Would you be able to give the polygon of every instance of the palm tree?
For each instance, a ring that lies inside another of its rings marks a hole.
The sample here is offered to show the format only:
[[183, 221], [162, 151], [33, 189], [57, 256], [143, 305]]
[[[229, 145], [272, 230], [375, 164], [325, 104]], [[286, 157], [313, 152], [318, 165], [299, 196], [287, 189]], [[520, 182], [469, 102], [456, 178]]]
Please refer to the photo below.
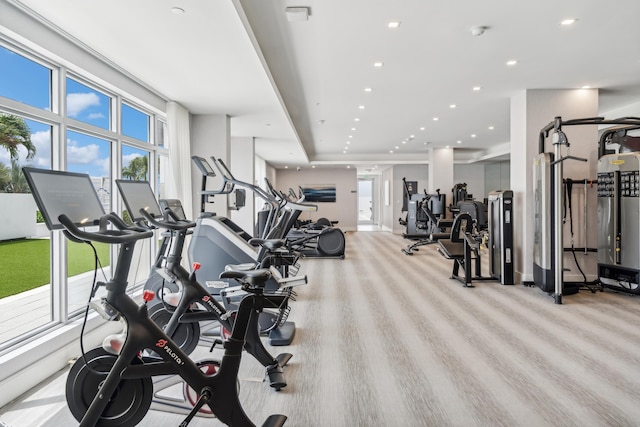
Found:
[[17, 160], [12, 159], [11, 162], [11, 171], [10, 169], [11, 180], [10, 184], [6, 186], [7, 192], [18, 193], [29, 193], [30, 189], [23, 173], [22, 169]]
[[145, 180], [147, 176], [148, 165], [148, 161], [147, 156], [138, 156], [131, 160], [127, 167], [122, 168], [122, 177], [133, 180]]
[[8, 114], [2, 114], [0, 117], [0, 146], [4, 147], [9, 153], [12, 160], [17, 160], [19, 156], [18, 147], [21, 145], [27, 149], [27, 159], [32, 159], [36, 153], [36, 148], [31, 139], [31, 133], [24, 119], [14, 115]]
[[10, 185], [11, 181], [11, 170], [7, 166], [2, 163], [0, 163], [0, 192], [5, 192], [6, 190], [5, 189]]
[[18, 163], [19, 155], [19, 150], [18, 148], [21, 144], [27, 151], [26, 159], [30, 160], [36, 155], [36, 148], [31, 139], [31, 133], [27, 124], [21, 117], [9, 114], [0, 114], [0, 146], [5, 148], [9, 153], [11, 161], [11, 169], [0, 163], [0, 191], [24, 193], [22, 192], [30, 192]]

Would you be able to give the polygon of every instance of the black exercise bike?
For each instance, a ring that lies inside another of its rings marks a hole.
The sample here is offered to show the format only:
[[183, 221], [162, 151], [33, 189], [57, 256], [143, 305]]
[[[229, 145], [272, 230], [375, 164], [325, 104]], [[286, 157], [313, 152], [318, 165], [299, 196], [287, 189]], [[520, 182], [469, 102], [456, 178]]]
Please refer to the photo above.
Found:
[[[139, 224], [143, 221], [151, 225], [168, 231], [173, 234], [173, 242], [163, 270], [169, 281], [181, 285], [178, 303], [174, 306], [164, 303], [157, 304], [149, 309], [149, 317], [164, 329], [165, 333], [170, 336], [179, 347], [188, 354], [194, 350], [200, 339], [200, 329], [199, 322], [215, 320], [219, 323], [223, 338], [227, 337], [233, 327], [235, 312], [227, 311], [196, 278], [196, 268], [190, 274], [181, 264], [183, 247], [188, 230], [196, 226], [194, 222], [180, 219], [169, 208], [162, 212], [148, 181], [115, 180], [132, 220]], [[274, 358], [265, 348], [260, 337], [259, 314], [265, 308], [278, 308], [288, 303], [289, 293], [270, 293], [264, 293], [261, 306], [255, 306], [249, 318], [244, 347], [247, 352], [253, 356], [265, 367], [270, 386], [278, 391], [286, 385], [283, 368], [293, 356], [289, 353], [282, 353]], [[278, 279], [278, 284], [283, 287], [306, 284], [306, 277]], [[270, 250], [284, 243], [279, 240], [261, 242]], [[217, 340], [214, 345], [222, 342]]]
[[[22, 169], [49, 230], [61, 229], [69, 240], [86, 243], [97, 242], [120, 246], [117, 262], [111, 281], [96, 284], [106, 287], [107, 293], [103, 301], [103, 310], [112, 318], [123, 318], [127, 328], [126, 337], [117, 355], [100, 348], [89, 351], [75, 362], [67, 378], [66, 397], [70, 410], [82, 427], [97, 426], [131, 426], [141, 422], [153, 401], [153, 376], [179, 375], [192, 391], [193, 408], [179, 426], [186, 426], [204, 406], [208, 405], [213, 415], [226, 425], [248, 427], [255, 425], [244, 411], [237, 395], [237, 377], [250, 319], [256, 308], [264, 305], [263, 288], [271, 273], [264, 269], [243, 272], [229, 271], [222, 273], [221, 277], [237, 280], [248, 294], [240, 303], [233, 324], [231, 335], [224, 343], [224, 354], [218, 367], [192, 361], [166, 333], [148, 317], [146, 304], [140, 305], [126, 293], [127, 281], [136, 242], [153, 236], [153, 232], [126, 225], [116, 214], [105, 214], [89, 176], [85, 174], [27, 168]], [[270, 415], [262, 426], [281, 427], [286, 421], [285, 415]], [[80, 229], [89, 226], [98, 226], [97, 232]], [[150, 349], [153, 356], [144, 356]], [[146, 300], [154, 297], [147, 292]]]

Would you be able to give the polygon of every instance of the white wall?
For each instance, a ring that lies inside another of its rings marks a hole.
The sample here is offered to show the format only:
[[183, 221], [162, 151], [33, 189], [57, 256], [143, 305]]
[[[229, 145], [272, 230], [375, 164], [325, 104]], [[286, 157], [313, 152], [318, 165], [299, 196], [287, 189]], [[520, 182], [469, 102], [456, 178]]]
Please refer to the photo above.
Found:
[[394, 229], [394, 222], [397, 222], [397, 218], [394, 218], [393, 188], [394, 176], [393, 167], [383, 171], [381, 176], [380, 195], [381, 211], [380, 226], [382, 230], [392, 232]]
[[506, 190], [510, 189], [510, 160], [487, 164], [485, 164], [485, 198], [491, 191]]
[[[477, 163], [472, 164], [458, 164], [454, 165], [454, 183], [467, 183], [467, 193], [473, 196], [475, 200], [483, 201], [484, 197], [486, 197], [485, 190], [485, 169], [483, 164]], [[447, 204], [450, 204], [452, 200], [452, 188], [442, 188], [441, 193], [447, 196]]]
[[0, 241], [14, 239], [29, 237], [36, 235], [36, 215], [37, 207], [31, 194], [22, 194], [0, 193], [0, 206], [3, 206], [0, 210], [0, 221], [3, 225], [0, 229]]
[[[228, 166], [230, 157], [230, 117], [225, 115], [191, 115], [191, 139], [190, 143], [191, 155], [196, 155], [204, 158], [212, 164], [210, 157], [221, 158]], [[191, 162], [191, 174], [193, 193], [193, 210], [195, 219], [199, 216], [201, 211], [201, 197], [199, 193], [201, 189], [203, 177], [195, 165]], [[227, 195], [217, 195], [212, 199], [214, 203], [208, 203], [204, 209], [208, 212], [214, 212], [217, 216], [228, 217], [227, 200]], [[211, 165], [218, 176], [207, 179], [207, 190], [221, 190], [223, 181], [215, 167]]]
[[614, 119], [622, 117], [640, 117], [640, 101], [617, 109], [605, 111], [599, 114], [607, 119]]
[[299, 218], [303, 220], [316, 220], [321, 217], [340, 222], [336, 225], [344, 231], [355, 231], [357, 227], [358, 208], [357, 203], [357, 172], [355, 168], [319, 168], [302, 170], [280, 169], [276, 171], [276, 179], [274, 187], [279, 190], [288, 193], [290, 187], [297, 192], [298, 187], [306, 185], [336, 184], [336, 203], [317, 203], [318, 212], [304, 213]]
[[[237, 180], [250, 184], [254, 184], [255, 169], [254, 138], [231, 138], [231, 164], [228, 165], [232, 173]], [[257, 198], [253, 192], [246, 188], [242, 187], [237, 187], [245, 190], [246, 198], [245, 206], [238, 210], [230, 210], [230, 217], [233, 222], [250, 234], [254, 235], [254, 229], [256, 221], [254, 213], [255, 211], [254, 206], [256, 203], [260, 204], [261, 199]]]

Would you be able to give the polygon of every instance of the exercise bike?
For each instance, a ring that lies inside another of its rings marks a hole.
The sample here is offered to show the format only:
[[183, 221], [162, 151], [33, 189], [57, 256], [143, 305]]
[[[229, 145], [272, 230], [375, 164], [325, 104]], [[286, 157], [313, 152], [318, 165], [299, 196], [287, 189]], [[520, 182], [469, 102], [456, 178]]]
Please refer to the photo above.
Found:
[[[180, 219], [170, 210], [166, 209], [162, 213], [148, 181], [115, 180], [131, 218], [139, 224], [144, 220], [150, 225], [173, 232], [175, 242], [171, 245], [172, 249], [165, 266], [165, 274], [169, 276], [172, 283], [179, 283], [182, 287], [180, 292], [173, 294], [177, 300], [173, 306], [163, 303], [155, 305], [148, 310], [149, 317], [164, 329], [182, 350], [189, 354], [195, 349], [200, 339], [200, 326], [198, 322], [216, 320], [220, 325], [224, 339], [232, 330], [234, 313], [226, 310], [196, 278], [197, 266], [191, 274], [181, 264], [183, 248], [188, 229], [195, 227], [195, 222]], [[244, 346], [245, 350], [254, 357], [265, 367], [270, 386], [278, 391], [286, 385], [283, 369], [293, 355], [289, 353], [282, 353], [276, 357], [271, 356], [264, 346], [260, 338], [260, 329], [258, 317], [263, 308], [279, 307], [286, 303], [289, 297], [288, 293], [265, 293], [263, 306], [255, 308], [250, 318]], [[287, 287], [306, 284], [306, 277], [278, 279], [279, 285]], [[264, 241], [265, 246], [274, 248], [280, 241]], [[216, 340], [212, 345], [221, 344], [221, 340]], [[242, 291], [235, 288], [232, 292]], [[171, 299], [171, 295], [167, 295], [167, 299]], [[197, 302], [198, 308], [193, 307]]]
[[[244, 272], [222, 272], [222, 277], [238, 280], [248, 295], [240, 303], [229, 338], [224, 343], [225, 350], [218, 369], [209, 362], [200, 363], [192, 361], [161, 328], [148, 317], [146, 304], [140, 305], [126, 293], [127, 281], [136, 243], [140, 240], [153, 237], [152, 231], [129, 226], [115, 214], [105, 214], [89, 175], [24, 167], [23, 172], [49, 230], [62, 230], [69, 240], [83, 243], [98, 242], [121, 246], [112, 279], [105, 283], [98, 282], [94, 288], [104, 286], [108, 292], [102, 302], [103, 312], [111, 319], [122, 318], [128, 328], [125, 339], [116, 355], [99, 348], [89, 351], [74, 363], [67, 378], [66, 397], [69, 408], [81, 427], [98, 426], [130, 426], [138, 424], [146, 414], [154, 397], [154, 376], [178, 375], [191, 390], [192, 409], [180, 426], [186, 426], [206, 404], [210, 408], [210, 412], [226, 425], [245, 427], [255, 426], [243, 409], [237, 394], [237, 378], [246, 335], [251, 317], [257, 307], [264, 305], [263, 285], [270, 277], [270, 272], [264, 269]], [[261, 425], [271, 427], [283, 426], [286, 420], [285, 415], [272, 415]], [[91, 232], [81, 228], [96, 225], [99, 230]], [[153, 350], [153, 356], [144, 356], [146, 350]], [[154, 298], [147, 291], [144, 301]]]

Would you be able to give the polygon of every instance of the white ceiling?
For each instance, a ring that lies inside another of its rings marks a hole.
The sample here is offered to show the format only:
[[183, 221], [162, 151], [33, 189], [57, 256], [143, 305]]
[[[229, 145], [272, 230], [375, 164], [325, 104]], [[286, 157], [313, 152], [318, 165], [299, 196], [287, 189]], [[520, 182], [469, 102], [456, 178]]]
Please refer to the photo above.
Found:
[[[230, 114], [232, 136], [256, 137], [256, 152], [276, 167], [333, 164], [354, 164], [364, 167], [371, 164], [421, 162], [428, 160], [428, 147], [453, 146], [457, 160], [481, 157], [493, 148], [498, 155], [509, 151], [509, 98], [519, 90], [580, 88], [586, 85], [599, 89], [601, 112], [640, 102], [640, 0], [539, 0], [535, 1], [475, 0], [442, 1], [426, 0], [112, 0], [105, 2], [78, 0], [22, 0], [18, 1], [147, 84], [168, 99], [178, 101], [195, 114]], [[307, 22], [288, 22], [285, 6], [307, 6], [311, 13]], [[482, 36], [472, 36], [470, 29], [475, 26], [488, 27]], [[559, 25], [564, 18], [578, 18], [572, 26]], [[397, 29], [386, 28], [388, 21], [401, 21]], [[171, 7], [183, 8], [183, 14], [172, 13]], [[511, 58], [519, 62], [513, 67], [505, 65]], [[380, 69], [372, 66], [376, 60], [385, 63]], [[555, 116], [550, 107], [549, 122]]]

